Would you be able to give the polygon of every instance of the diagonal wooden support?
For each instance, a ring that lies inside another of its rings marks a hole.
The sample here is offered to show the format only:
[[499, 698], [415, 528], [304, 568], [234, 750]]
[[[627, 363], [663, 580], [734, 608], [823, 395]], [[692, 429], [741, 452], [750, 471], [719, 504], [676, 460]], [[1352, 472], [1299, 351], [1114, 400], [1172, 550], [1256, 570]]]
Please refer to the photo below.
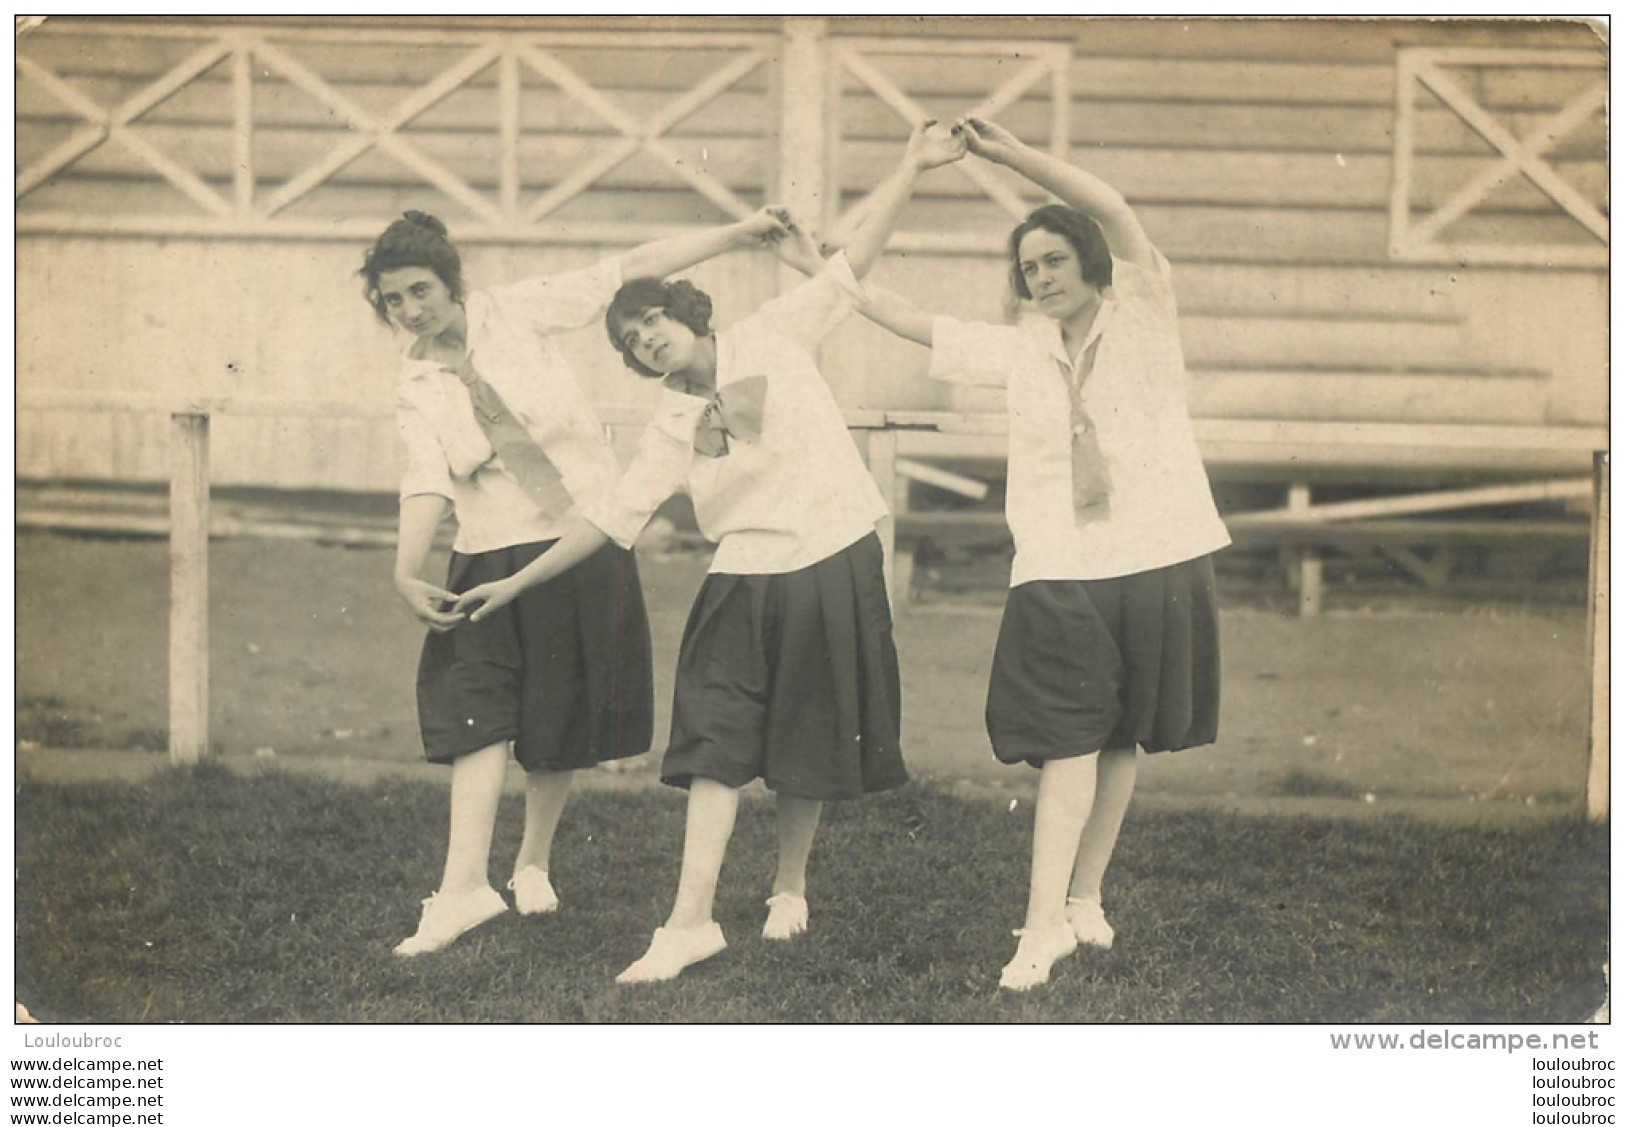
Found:
[[267, 200], [264, 213], [267, 218], [290, 206], [368, 150], [377, 147], [412, 169], [484, 220], [498, 224], [502, 219], [501, 211], [445, 167], [412, 147], [395, 132], [462, 87], [470, 78], [488, 68], [500, 56], [500, 47], [493, 43], [482, 44], [430, 82], [407, 97], [386, 117], [379, 120], [298, 60], [268, 42], [255, 41], [252, 52], [302, 90], [344, 116], [358, 135], [341, 143], [322, 160], [288, 182]]
[[107, 140], [117, 141], [153, 168], [204, 209], [218, 215], [229, 215], [232, 208], [200, 179], [124, 127], [174, 94], [235, 50], [232, 41], [218, 41], [199, 49], [114, 109], [109, 112], [37, 62], [18, 56], [17, 69], [91, 124], [91, 128], [73, 135], [16, 177], [17, 200]]
[[[930, 116], [917, 102], [900, 89], [860, 54], [848, 48], [840, 48], [835, 52], [839, 64], [856, 77], [909, 126]], [[1015, 218], [1023, 218], [1030, 209], [1026, 201], [1007, 187], [981, 165], [960, 161], [953, 166], [956, 171], [968, 179]], [[837, 221], [833, 239], [839, 243], [854, 230], [873, 207], [874, 195], [873, 191]]]
[[[1411, 228], [1411, 237], [1417, 241], [1428, 242], [1434, 240], [1442, 230], [1485, 200], [1492, 192], [1521, 171], [1514, 161], [1502, 161], [1473, 178], [1442, 205]], [[1599, 83], [1558, 112], [1542, 120], [1524, 140], [1525, 151], [1532, 157], [1542, 156], [1606, 105], [1607, 83]]]
[[1416, 78], [1426, 85], [1525, 176], [1601, 241], [1608, 242], [1609, 222], [1605, 216], [1546, 162], [1528, 148], [1451, 79], [1431, 63], [1424, 62], [1416, 71]]
[[598, 114], [624, 137], [557, 184], [526, 210], [525, 218], [532, 223], [563, 206], [642, 148], [658, 159], [700, 194], [727, 214], [741, 219], [754, 209], [717, 178], [685, 161], [677, 151], [660, 139], [662, 135], [752, 72], [769, 57], [766, 51], [751, 49], [668, 104], [647, 124], [641, 123], [554, 56], [535, 47], [521, 47], [518, 54], [529, 66], [574, 101]]

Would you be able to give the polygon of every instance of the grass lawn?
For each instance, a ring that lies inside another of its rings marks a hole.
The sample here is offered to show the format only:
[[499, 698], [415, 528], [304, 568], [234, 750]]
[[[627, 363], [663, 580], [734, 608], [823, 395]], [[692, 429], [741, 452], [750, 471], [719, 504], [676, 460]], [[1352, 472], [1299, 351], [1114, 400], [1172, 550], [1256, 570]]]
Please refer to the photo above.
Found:
[[[828, 810], [811, 871], [812, 931], [787, 945], [759, 939], [773, 856], [771, 805], [745, 802], [717, 902], [731, 950], [668, 985], [616, 988], [612, 976], [640, 953], [675, 892], [684, 803], [677, 791], [581, 792], [566, 813], [553, 864], [564, 907], [558, 915], [524, 920], [509, 912], [440, 954], [407, 961], [390, 956], [439, 876], [448, 801], [444, 788], [400, 781], [365, 788], [275, 774], [247, 778], [208, 765], [133, 785], [22, 785], [17, 793], [16, 996], [45, 1022], [1569, 1022], [1584, 1019], [1602, 1000], [1607, 924], [1607, 831], [1562, 823], [1512, 830], [1448, 828], [1400, 820], [1365, 822], [1253, 819], [1228, 814], [1131, 811], [1107, 890], [1119, 944], [1110, 952], [1083, 950], [1058, 966], [1052, 985], [1022, 997], [995, 988], [1023, 904], [1031, 810], [920, 786]], [[506, 796], [499, 823], [492, 877], [504, 881], [520, 828], [519, 798]]]

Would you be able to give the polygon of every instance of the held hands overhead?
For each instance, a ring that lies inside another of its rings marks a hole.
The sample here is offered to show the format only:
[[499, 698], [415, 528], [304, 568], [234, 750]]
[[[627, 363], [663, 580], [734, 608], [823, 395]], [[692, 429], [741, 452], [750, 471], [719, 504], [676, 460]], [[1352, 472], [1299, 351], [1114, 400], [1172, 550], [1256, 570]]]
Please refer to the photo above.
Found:
[[[902, 160], [916, 173], [961, 160], [967, 152], [1003, 164], [1022, 144], [1005, 128], [980, 118], [965, 116], [949, 128], [932, 118], [914, 126]], [[444, 632], [468, 622], [478, 622], [517, 599], [522, 588], [508, 580], [482, 584], [459, 595], [414, 577], [398, 577], [397, 590], [414, 615], [432, 631]], [[741, 222], [738, 228], [744, 239], [773, 250], [783, 262], [806, 275], [818, 272], [825, 258], [840, 248], [824, 243], [782, 204], [763, 207]]]
[[958, 119], [952, 128], [952, 132], [963, 139], [969, 151], [978, 156], [996, 163], [1005, 163], [1023, 144], [1009, 131], [996, 123], [977, 117], [965, 116]]

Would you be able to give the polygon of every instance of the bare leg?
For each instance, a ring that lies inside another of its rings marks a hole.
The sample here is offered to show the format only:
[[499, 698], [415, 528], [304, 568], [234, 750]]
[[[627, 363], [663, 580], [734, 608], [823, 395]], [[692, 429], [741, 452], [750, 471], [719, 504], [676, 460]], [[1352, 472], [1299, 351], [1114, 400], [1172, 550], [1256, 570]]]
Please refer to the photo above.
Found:
[[545, 872], [549, 870], [551, 850], [558, 825], [571, 791], [574, 771], [535, 771], [526, 774], [525, 828], [514, 866], [515, 873], [527, 867], [535, 867]]
[[449, 838], [445, 865], [439, 891], [443, 893], [462, 893], [489, 887], [488, 862], [495, 821], [507, 764], [507, 743], [497, 743], [456, 759], [452, 767]]
[[806, 890], [806, 873], [811, 850], [823, 807], [821, 801], [780, 794], [776, 796], [776, 813], [778, 848], [776, 875], [772, 890], [774, 894], [789, 892], [804, 898]]
[[1099, 754], [1098, 778], [1091, 811], [1082, 833], [1071, 880], [1070, 897], [1099, 902], [1104, 874], [1111, 858], [1136, 784], [1139, 759], [1137, 749], [1102, 750]]
[[1086, 755], [1072, 758], [1047, 761], [1042, 768], [1034, 822], [1032, 862], [1025, 930], [1043, 931], [1066, 926], [1065, 902], [1077, 857], [1084, 824], [1094, 800], [1098, 756]]
[[712, 923], [716, 890], [726, 850], [736, 820], [739, 798], [738, 790], [712, 780], [695, 778], [690, 785], [682, 867], [676, 901], [665, 926], [677, 929], [692, 929]]

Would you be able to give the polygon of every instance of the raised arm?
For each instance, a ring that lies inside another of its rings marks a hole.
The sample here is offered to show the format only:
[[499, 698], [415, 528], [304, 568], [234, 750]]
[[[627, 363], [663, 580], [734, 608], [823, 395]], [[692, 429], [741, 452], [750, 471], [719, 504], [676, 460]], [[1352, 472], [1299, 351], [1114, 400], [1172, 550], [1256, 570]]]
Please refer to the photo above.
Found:
[[[930, 315], [908, 301], [888, 291], [867, 287], [867, 298], [855, 305], [856, 309], [878, 325], [906, 339], [929, 346], [932, 341], [932, 320]], [[772, 247], [783, 262], [804, 275], [811, 276], [824, 266], [823, 249], [803, 224], [787, 211], [779, 208], [776, 212], [784, 228], [784, 234], [770, 239]]]
[[966, 151], [966, 139], [932, 120], [915, 125], [896, 171], [876, 190], [871, 209], [845, 247], [851, 269], [857, 277], [862, 278], [878, 259], [891, 235], [901, 211], [911, 194], [920, 173], [962, 158]]
[[965, 138], [971, 152], [990, 161], [1004, 165], [1059, 197], [1063, 202], [1097, 221], [1113, 256], [1146, 267], [1154, 262], [1153, 246], [1128, 202], [1115, 188], [1085, 170], [1029, 147], [1000, 125], [978, 118], [964, 118], [954, 126]]
[[638, 277], [665, 277], [732, 250], [761, 245], [765, 237], [782, 230], [779, 220], [771, 210], [764, 208], [741, 221], [641, 245], [626, 253], [621, 260], [622, 275], [628, 279]]

